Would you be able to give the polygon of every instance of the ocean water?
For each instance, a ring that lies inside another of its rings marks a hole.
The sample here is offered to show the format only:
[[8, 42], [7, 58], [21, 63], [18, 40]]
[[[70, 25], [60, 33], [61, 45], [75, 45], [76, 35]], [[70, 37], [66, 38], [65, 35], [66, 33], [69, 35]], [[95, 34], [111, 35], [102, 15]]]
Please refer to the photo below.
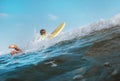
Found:
[[120, 29], [120, 15], [117, 15], [107, 20], [103, 20], [103, 19], [97, 22], [95, 22], [89, 25], [83, 26], [68, 32], [64, 32], [62, 33], [57, 37], [51, 40], [46, 39], [45, 41], [40, 41], [40, 42], [36, 40], [32, 41], [25, 47], [24, 52], [24, 53], [18, 55], [12, 56], [9, 54], [5, 54], [0, 56], [0, 81], [120, 81]]

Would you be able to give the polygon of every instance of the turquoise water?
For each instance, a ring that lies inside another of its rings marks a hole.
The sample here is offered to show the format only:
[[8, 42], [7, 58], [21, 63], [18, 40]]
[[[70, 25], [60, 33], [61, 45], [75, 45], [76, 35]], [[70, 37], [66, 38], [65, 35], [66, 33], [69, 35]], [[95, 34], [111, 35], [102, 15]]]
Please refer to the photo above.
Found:
[[[111, 69], [107, 69], [106, 71], [105, 67], [101, 66], [101, 63], [97, 62], [98, 61], [93, 58], [87, 57], [88, 56], [96, 53], [96, 54], [100, 53], [105, 54], [105, 52], [103, 51], [98, 52], [98, 48], [102, 46], [101, 50], [106, 49], [108, 48], [104, 48], [104, 46], [103, 42], [108, 43], [109, 45], [109, 41], [113, 41], [120, 38], [120, 28], [119, 24], [109, 22], [112, 20], [107, 20], [109, 21], [104, 21], [96, 22], [95, 24], [91, 24], [88, 28], [84, 29], [86, 27], [82, 27], [75, 30], [74, 34], [70, 32], [63, 36], [64, 33], [62, 34], [57, 38], [48, 42], [48, 39], [43, 45], [39, 45], [39, 43], [33, 42], [28, 45], [29, 48], [25, 48], [28, 49], [23, 53], [18, 55], [12, 56], [9, 54], [7, 54], [0, 56], [0, 81], [119, 81], [118, 74], [117, 77], [108, 76], [107, 73], [109, 73], [109, 71], [114, 71]], [[111, 44], [111, 48], [108, 49], [112, 51], [112, 53], [120, 54], [119, 46], [115, 48], [117, 51], [112, 50], [114, 49], [114, 45]], [[120, 43], [119, 41], [115, 41], [115, 45], [117, 42], [118, 46]], [[99, 27], [98, 30], [94, 28]], [[92, 52], [91, 49], [95, 49]], [[30, 49], [34, 47], [35, 49]], [[118, 73], [119, 75], [119, 71], [117, 71]], [[95, 56], [94, 54], [93, 57]]]

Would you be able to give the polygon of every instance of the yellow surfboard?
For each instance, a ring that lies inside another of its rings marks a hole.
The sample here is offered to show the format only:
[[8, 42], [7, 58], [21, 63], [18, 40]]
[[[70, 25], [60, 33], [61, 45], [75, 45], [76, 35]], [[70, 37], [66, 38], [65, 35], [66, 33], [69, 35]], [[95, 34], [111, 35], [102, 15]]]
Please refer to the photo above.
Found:
[[65, 26], [65, 22], [62, 23], [53, 31], [49, 37], [51, 39], [57, 37], [55, 36], [59, 36], [57, 35], [62, 31]]

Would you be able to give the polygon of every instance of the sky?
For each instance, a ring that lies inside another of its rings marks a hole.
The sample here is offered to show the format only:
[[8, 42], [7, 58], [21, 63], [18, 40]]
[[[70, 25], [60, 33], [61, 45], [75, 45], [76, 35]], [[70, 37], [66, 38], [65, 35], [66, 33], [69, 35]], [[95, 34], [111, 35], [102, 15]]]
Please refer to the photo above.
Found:
[[83, 25], [86, 25], [92, 23], [101, 19], [108, 19], [115, 15], [120, 13], [120, 0], [0, 0], [0, 53], [4, 51], [8, 50], [8, 45], [13, 44], [17, 44], [20, 46], [22, 46], [29, 42], [29, 41], [33, 39], [35, 29], [39, 34], [39, 30], [43, 28], [47, 30], [48, 33], [52, 32], [60, 23], [65, 22], [66, 22], [66, 25], [63, 31], [66, 32], [69, 30], [71, 30], [79, 27]]

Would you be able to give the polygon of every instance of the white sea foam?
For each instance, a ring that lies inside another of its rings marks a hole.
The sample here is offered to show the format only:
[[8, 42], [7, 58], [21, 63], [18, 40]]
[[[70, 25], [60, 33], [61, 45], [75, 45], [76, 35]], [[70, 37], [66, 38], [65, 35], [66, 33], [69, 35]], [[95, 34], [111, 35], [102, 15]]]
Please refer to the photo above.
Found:
[[100, 21], [92, 23], [92, 24], [87, 25], [78, 27], [78, 28], [65, 33], [64, 33], [62, 38], [66, 40], [68, 40], [78, 37], [84, 36], [90, 34], [91, 32], [98, 31], [103, 29], [110, 28], [116, 26], [120, 26], [120, 14], [118, 15], [117, 15], [113, 17], [112, 18], [107, 20], [101, 19]]
[[[25, 48], [25, 53], [28, 52], [33, 52], [42, 50], [54, 45], [59, 42], [61, 41], [70, 40], [74, 39], [75, 38], [87, 35], [91, 33], [92, 32], [97, 31], [108, 28], [116, 26], [120, 26], [120, 14], [116, 15], [111, 18], [106, 20], [102, 19], [99, 20], [99, 21], [92, 23], [88, 25], [81, 26], [73, 30], [65, 32], [60, 33], [60, 35], [59, 35], [55, 38], [51, 40], [47, 40], [49, 39], [43, 41], [35, 40], [34, 40], [30, 41], [28, 45], [24, 46]], [[37, 36], [38, 38], [39, 33], [37, 33], [34, 29], [34, 38], [36, 39]], [[68, 24], [70, 23], [65, 23]]]
[[[84, 36], [90, 34], [92, 32], [97, 31], [108, 28], [116, 26], [120, 26], [120, 14], [117, 15], [111, 18], [106, 20], [102, 19], [101, 19], [98, 21], [88, 25], [77, 27], [79, 28], [70, 31], [64, 32], [63, 32], [57, 37], [51, 40], [46, 40], [42, 41], [36, 40], [30, 42], [28, 48], [29, 46], [29, 51], [34, 51], [41, 50], [54, 45], [55, 44], [61, 41], [70, 40], [75, 38], [78, 37]], [[38, 33], [34, 33], [35, 35], [36, 38], [39, 34]], [[68, 22], [67, 24], [69, 24]]]
[[0, 54], [1, 55], [2, 55], [1, 51]]

